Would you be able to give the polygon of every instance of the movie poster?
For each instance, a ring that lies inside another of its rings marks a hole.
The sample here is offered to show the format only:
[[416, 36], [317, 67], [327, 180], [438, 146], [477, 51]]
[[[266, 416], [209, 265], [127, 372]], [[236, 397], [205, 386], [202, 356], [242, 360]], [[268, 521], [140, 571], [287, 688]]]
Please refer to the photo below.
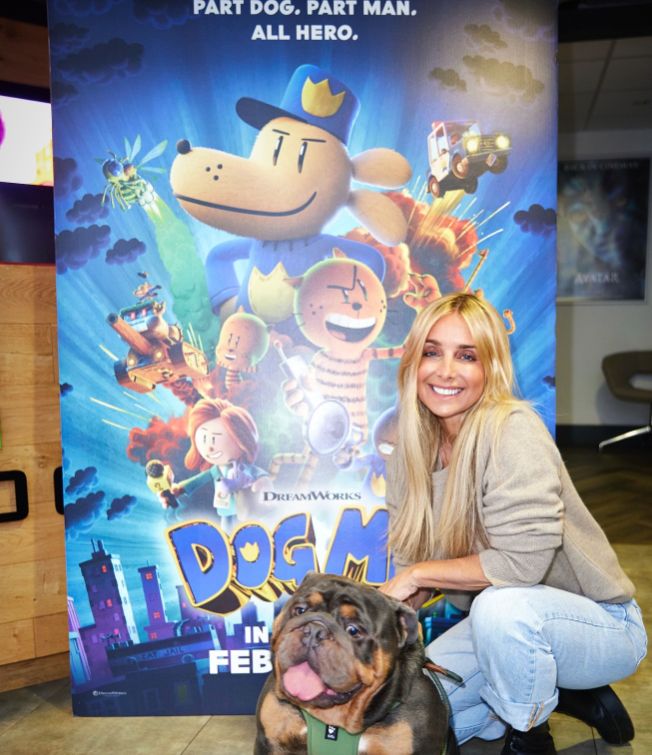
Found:
[[645, 289], [650, 159], [564, 160], [559, 167], [558, 298], [568, 301], [623, 300], [645, 300]]
[[72, 684], [75, 714], [84, 715], [251, 713], [270, 664], [269, 639], [273, 618], [307, 571], [333, 572], [380, 585], [393, 571], [386, 545], [385, 466], [396, 436], [396, 367], [414, 313], [443, 293], [464, 289], [482, 292], [503, 315], [511, 340], [522, 395], [535, 403], [551, 430], [554, 426], [556, 125], [555, 6], [553, 2], [389, 0], [51, 0], [49, 6], [53, 107], [58, 313]]

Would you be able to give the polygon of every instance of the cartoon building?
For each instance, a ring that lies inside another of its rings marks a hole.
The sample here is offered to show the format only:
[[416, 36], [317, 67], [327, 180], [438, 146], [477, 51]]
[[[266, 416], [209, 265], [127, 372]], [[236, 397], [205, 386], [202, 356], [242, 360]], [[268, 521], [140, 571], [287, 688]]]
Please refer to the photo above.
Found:
[[180, 613], [182, 621], [188, 621], [199, 622], [206, 619], [206, 612], [203, 611], [193, 606], [188, 597], [185, 589], [183, 585], [176, 585], [176, 588], [179, 604]]
[[134, 673], [144, 672], [154, 669], [168, 668], [187, 663], [196, 663], [201, 666], [206, 664], [206, 660], [210, 651], [219, 649], [219, 644], [215, 630], [210, 627], [203, 631], [199, 631], [181, 636], [171, 636], [166, 639], [154, 640], [134, 646], [117, 646], [110, 648], [107, 652], [111, 669], [116, 677], [125, 676], [130, 680]]
[[139, 568], [149, 621], [149, 625], [144, 628], [149, 640], [166, 639], [174, 637], [176, 622], [168, 621], [163, 600], [157, 565], [149, 565]]
[[81, 629], [73, 598], [68, 596], [67, 601], [69, 632], [70, 655], [71, 663], [71, 675], [73, 684], [80, 685], [91, 679], [91, 673], [89, 664], [81, 637]]
[[81, 637], [94, 677], [106, 678], [112, 676], [107, 661], [106, 649], [110, 644], [139, 643], [138, 634], [120, 557], [106, 552], [102, 540], [91, 540], [93, 550], [91, 559], [80, 564], [93, 617], [95, 623], [80, 629]]

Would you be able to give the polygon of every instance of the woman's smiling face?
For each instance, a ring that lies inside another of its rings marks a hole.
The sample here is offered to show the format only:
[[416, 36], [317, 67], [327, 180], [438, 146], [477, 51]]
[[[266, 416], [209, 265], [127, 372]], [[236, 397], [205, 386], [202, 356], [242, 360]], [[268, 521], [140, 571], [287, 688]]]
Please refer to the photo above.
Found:
[[467, 412], [481, 398], [485, 384], [485, 370], [479, 358], [475, 344], [465, 320], [458, 313], [451, 313], [441, 318], [431, 329], [427, 337], [417, 375], [417, 393], [420, 400], [431, 412], [441, 420], [447, 433], [456, 437]]

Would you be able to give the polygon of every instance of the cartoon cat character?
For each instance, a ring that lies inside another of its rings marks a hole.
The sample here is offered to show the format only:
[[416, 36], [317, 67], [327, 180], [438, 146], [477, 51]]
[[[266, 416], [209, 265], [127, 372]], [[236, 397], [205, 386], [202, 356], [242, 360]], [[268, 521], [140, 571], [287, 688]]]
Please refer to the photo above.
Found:
[[[330, 256], [334, 245], [370, 268], [381, 281], [385, 270], [383, 256], [370, 245], [322, 233], [323, 227], [344, 206], [381, 242], [392, 246], [403, 241], [408, 227], [404, 214], [393, 201], [381, 193], [363, 189], [351, 190], [352, 180], [380, 187], [399, 188], [412, 177], [408, 160], [393, 150], [382, 148], [370, 149], [351, 158], [346, 147], [360, 105], [352, 91], [329, 73], [313, 65], [302, 65], [293, 73], [279, 107], [249, 98], [240, 98], [235, 107], [240, 118], [260, 131], [248, 159], [216, 149], [192, 147], [187, 140], [180, 140], [170, 176], [172, 189], [182, 208], [197, 220], [240, 237], [218, 245], [207, 255], [206, 274], [212, 309], [223, 318], [240, 305], [268, 323], [281, 323], [291, 318], [295, 291], [287, 279], [302, 275], [314, 264]], [[236, 274], [236, 263], [246, 259], [246, 269], [241, 280]]]
[[[296, 287], [295, 314], [300, 329], [309, 342], [320, 348], [310, 360], [310, 384], [324, 399], [337, 401], [345, 406], [355, 430], [355, 442], [344, 449], [334, 461], [344, 468], [357, 454], [368, 438], [367, 379], [372, 360], [400, 358], [404, 346], [386, 347], [372, 347], [373, 343], [382, 331], [387, 315], [387, 297], [381, 282], [370, 268], [357, 260], [347, 257], [342, 250], [335, 248], [331, 259], [321, 261], [309, 269], [305, 275], [289, 282]], [[430, 276], [412, 276], [409, 292], [404, 295], [404, 301], [416, 310], [441, 296], [436, 281]], [[304, 463], [299, 482], [308, 482], [317, 463], [314, 453], [307, 446], [301, 454], [278, 454], [273, 458], [270, 473], [273, 477], [284, 464]], [[288, 380], [284, 386], [287, 406], [297, 414], [305, 415], [304, 387]]]

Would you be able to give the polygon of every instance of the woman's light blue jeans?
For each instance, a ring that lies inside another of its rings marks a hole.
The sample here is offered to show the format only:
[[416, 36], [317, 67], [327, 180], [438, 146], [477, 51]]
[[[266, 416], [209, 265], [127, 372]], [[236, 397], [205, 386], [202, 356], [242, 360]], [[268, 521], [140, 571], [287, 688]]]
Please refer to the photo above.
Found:
[[460, 744], [473, 737], [496, 739], [504, 734], [506, 723], [523, 732], [547, 719], [557, 705], [557, 688], [588, 689], [612, 683], [634, 673], [646, 653], [647, 639], [639, 608], [635, 600], [620, 604], [598, 603], [590, 599], [544, 585], [528, 587], [487, 588], [474, 599], [469, 616], [440, 636], [427, 647], [426, 653], [434, 662], [460, 675], [465, 681], [461, 684], [439, 677], [448, 695], [453, 714], [452, 725]]

